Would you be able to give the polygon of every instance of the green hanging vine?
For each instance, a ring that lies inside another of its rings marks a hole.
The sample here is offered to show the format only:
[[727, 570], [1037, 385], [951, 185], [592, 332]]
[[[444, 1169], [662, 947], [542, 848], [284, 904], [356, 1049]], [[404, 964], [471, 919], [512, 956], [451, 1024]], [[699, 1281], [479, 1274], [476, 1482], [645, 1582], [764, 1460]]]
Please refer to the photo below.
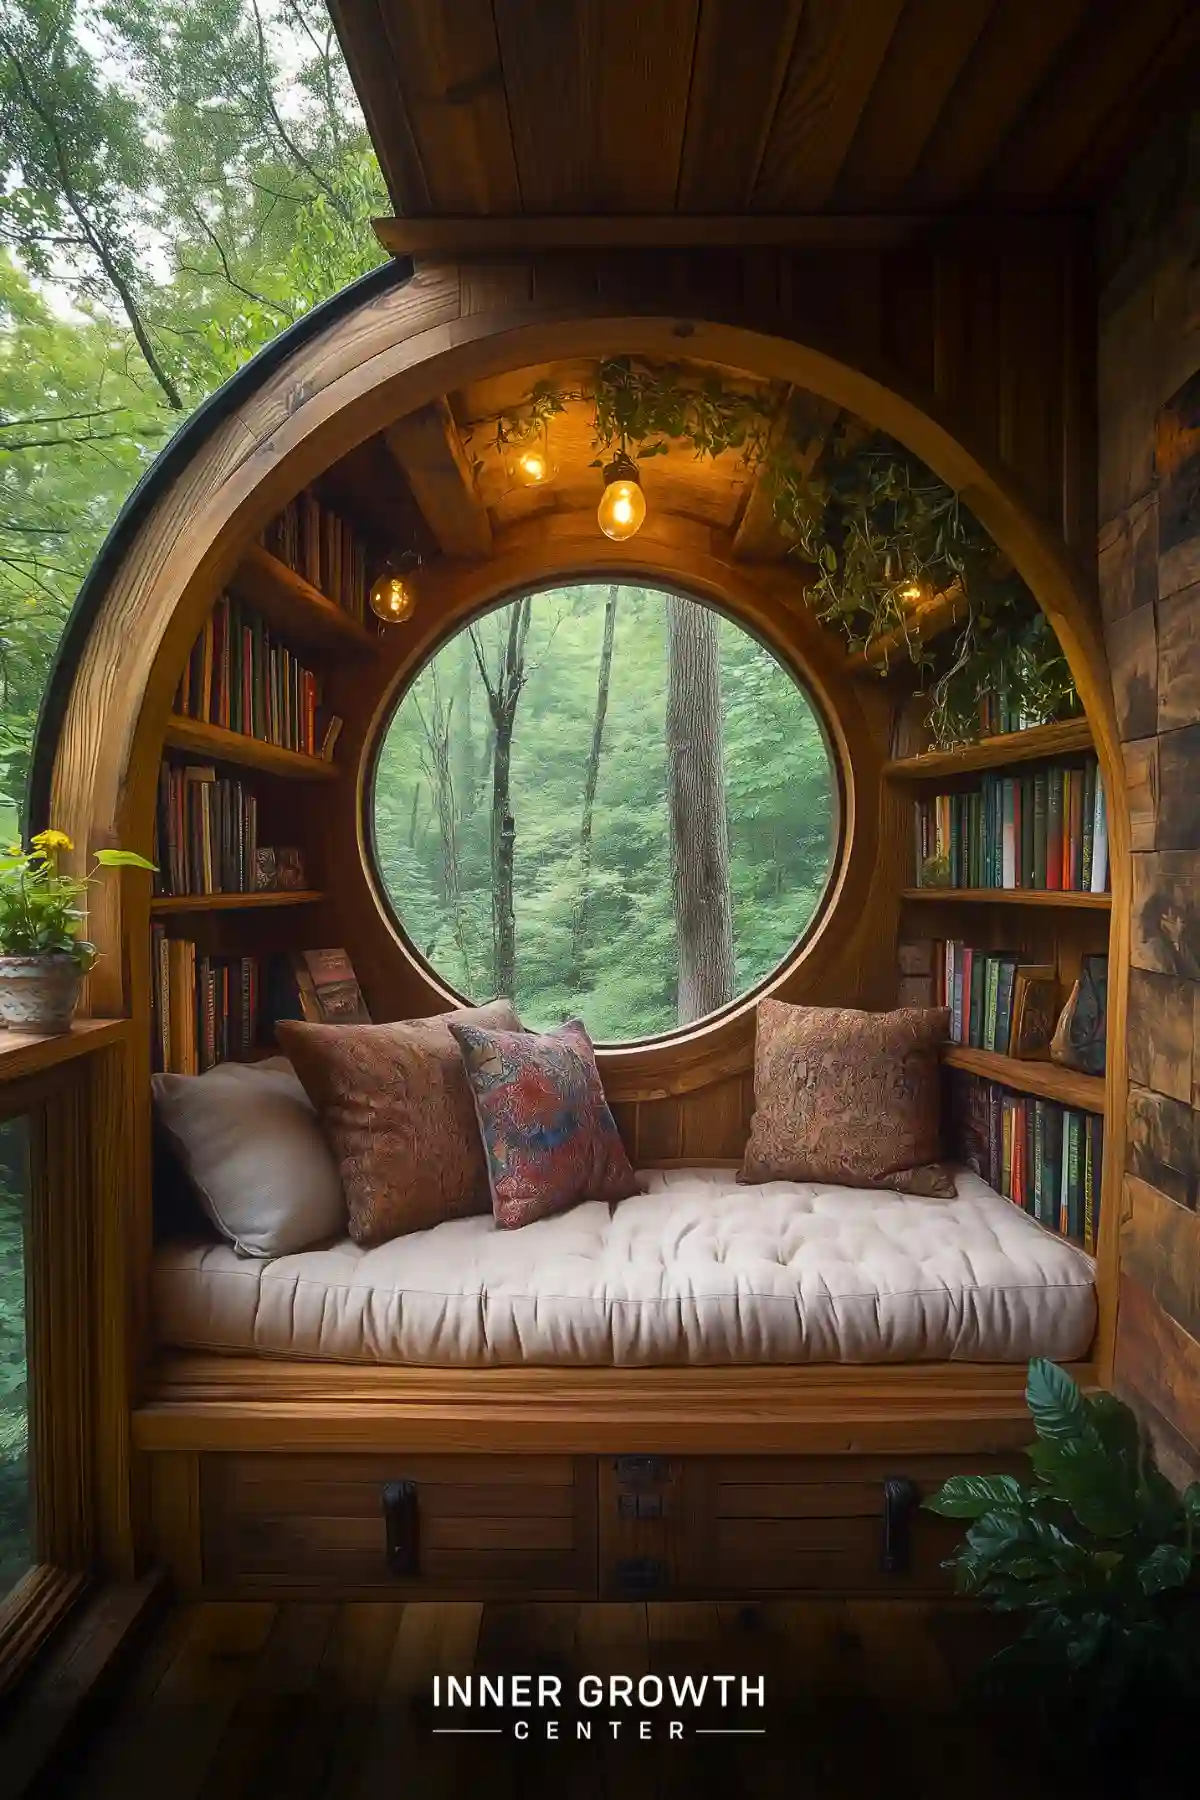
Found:
[[[521, 404], [494, 419], [497, 449], [530, 441], [572, 401], [591, 404], [597, 468], [613, 448], [628, 446], [639, 461], [665, 453], [672, 444], [687, 444], [699, 458], [736, 451], [747, 471], [765, 465], [776, 522], [790, 549], [811, 565], [805, 601], [821, 621], [839, 630], [851, 652], [872, 653], [882, 675], [893, 655], [901, 655], [920, 670], [934, 744], [943, 748], [978, 737], [983, 709], [1004, 691], [1011, 719], [1030, 725], [1060, 717], [1079, 706], [1066, 662], [1033, 596], [956, 493], [891, 438], [844, 416], [828, 436], [813, 467], [802, 454], [799, 420], [778, 418], [760, 391], [733, 387], [711, 372], [697, 379], [677, 367], [618, 357], [600, 362], [593, 386], [571, 390], [540, 381]], [[958, 592], [956, 623], [930, 646], [912, 628], [914, 599]]]

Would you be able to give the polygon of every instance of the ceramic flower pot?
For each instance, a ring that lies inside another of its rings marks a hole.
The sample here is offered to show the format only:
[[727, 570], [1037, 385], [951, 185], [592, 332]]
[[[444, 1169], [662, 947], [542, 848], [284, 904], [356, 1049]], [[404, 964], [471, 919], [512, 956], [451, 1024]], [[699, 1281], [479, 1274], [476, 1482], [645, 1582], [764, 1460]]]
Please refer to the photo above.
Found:
[[65, 952], [45, 955], [0, 955], [0, 1023], [13, 1029], [50, 1034], [68, 1031], [78, 1004], [83, 976], [77, 958]]

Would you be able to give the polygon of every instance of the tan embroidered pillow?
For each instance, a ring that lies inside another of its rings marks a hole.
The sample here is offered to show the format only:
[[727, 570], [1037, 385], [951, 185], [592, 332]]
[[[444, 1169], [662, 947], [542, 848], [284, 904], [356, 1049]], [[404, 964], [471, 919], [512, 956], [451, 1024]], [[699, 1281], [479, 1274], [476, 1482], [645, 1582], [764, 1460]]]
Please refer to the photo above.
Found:
[[501, 999], [477, 1008], [465, 1008], [430, 1019], [387, 1024], [331, 1026], [280, 1020], [276, 1033], [318, 1115], [339, 1170], [348, 1210], [350, 1235], [357, 1244], [370, 1245], [450, 1219], [492, 1210], [488, 1176], [470, 1085], [447, 1020], [476, 1024], [488, 1029], [520, 1031], [522, 1026], [509, 1000]]
[[907, 1008], [878, 1014], [846, 1009], [799, 1006], [766, 998], [758, 1005], [754, 1081], [755, 1110], [739, 1180], [747, 1184], [776, 1180], [817, 1181], [853, 1187], [890, 1188], [921, 1195], [954, 1196], [953, 1173], [940, 1164], [940, 1092], [937, 1047], [948, 1039], [949, 1013], [944, 1009]]

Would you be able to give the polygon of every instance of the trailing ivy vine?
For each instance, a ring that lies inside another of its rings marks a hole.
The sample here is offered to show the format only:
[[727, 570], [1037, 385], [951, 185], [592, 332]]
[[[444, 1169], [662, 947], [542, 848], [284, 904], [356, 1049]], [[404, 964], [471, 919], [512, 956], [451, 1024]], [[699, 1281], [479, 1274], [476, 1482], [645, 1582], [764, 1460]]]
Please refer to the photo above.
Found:
[[[629, 448], [639, 461], [665, 453], [672, 444], [686, 444], [700, 458], [736, 451], [747, 471], [765, 468], [777, 524], [790, 549], [811, 566], [805, 601], [820, 620], [840, 631], [851, 653], [864, 652], [883, 675], [898, 658], [919, 670], [927, 703], [927, 724], [940, 748], [978, 737], [983, 707], [1003, 689], [1011, 719], [1040, 724], [1078, 708], [1065, 658], [1032, 595], [957, 494], [893, 439], [844, 415], [831, 430], [814, 465], [803, 451], [803, 430], [795, 413], [781, 418], [762, 391], [730, 385], [713, 372], [701, 375], [628, 357], [602, 360], [592, 386], [570, 390], [540, 381], [520, 405], [494, 418], [497, 448], [529, 441], [572, 401], [591, 404], [597, 468], [614, 448]], [[913, 625], [914, 606], [951, 590], [958, 594], [954, 627], [926, 645]]]

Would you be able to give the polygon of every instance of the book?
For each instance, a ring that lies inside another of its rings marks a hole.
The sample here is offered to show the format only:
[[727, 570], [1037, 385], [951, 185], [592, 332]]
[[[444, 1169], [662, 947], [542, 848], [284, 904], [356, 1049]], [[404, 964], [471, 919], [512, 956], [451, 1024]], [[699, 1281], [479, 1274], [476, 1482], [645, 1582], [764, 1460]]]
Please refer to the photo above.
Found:
[[997, 983], [996, 1016], [993, 1030], [994, 1048], [1002, 1054], [1007, 1054], [1009, 1046], [1017, 960], [1015, 956], [1001, 955], [997, 957]]
[[1053, 964], [1017, 965], [1014, 978], [1010, 1032], [1006, 1052], [1017, 1059], [1044, 1060], [1049, 1059], [1049, 1045], [1058, 1018], [1056, 970]]
[[1033, 825], [1032, 887], [1043, 891], [1047, 884], [1047, 777], [1044, 769], [1034, 775]]
[[369, 1023], [370, 1018], [348, 954], [343, 949], [319, 949], [274, 958], [269, 1005], [272, 1021], [284, 1018], [297, 1018], [312, 1023], [336, 1024]]
[[1047, 836], [1046, 859], [1046, 886], [1048, 890], [1059, 891], [1062, 887], [1063, 820], [1062, 807], [1063, 793], [1061, 771], [1051, 768], [1047, 778]]
[[1108, 838], [1106, 804], [1102, 778], [1097, 774], [1095, 786], [1093, 837], [1093, 854], [1090, 891], [1094, 893], [1105, 893], [1108, 888]]

